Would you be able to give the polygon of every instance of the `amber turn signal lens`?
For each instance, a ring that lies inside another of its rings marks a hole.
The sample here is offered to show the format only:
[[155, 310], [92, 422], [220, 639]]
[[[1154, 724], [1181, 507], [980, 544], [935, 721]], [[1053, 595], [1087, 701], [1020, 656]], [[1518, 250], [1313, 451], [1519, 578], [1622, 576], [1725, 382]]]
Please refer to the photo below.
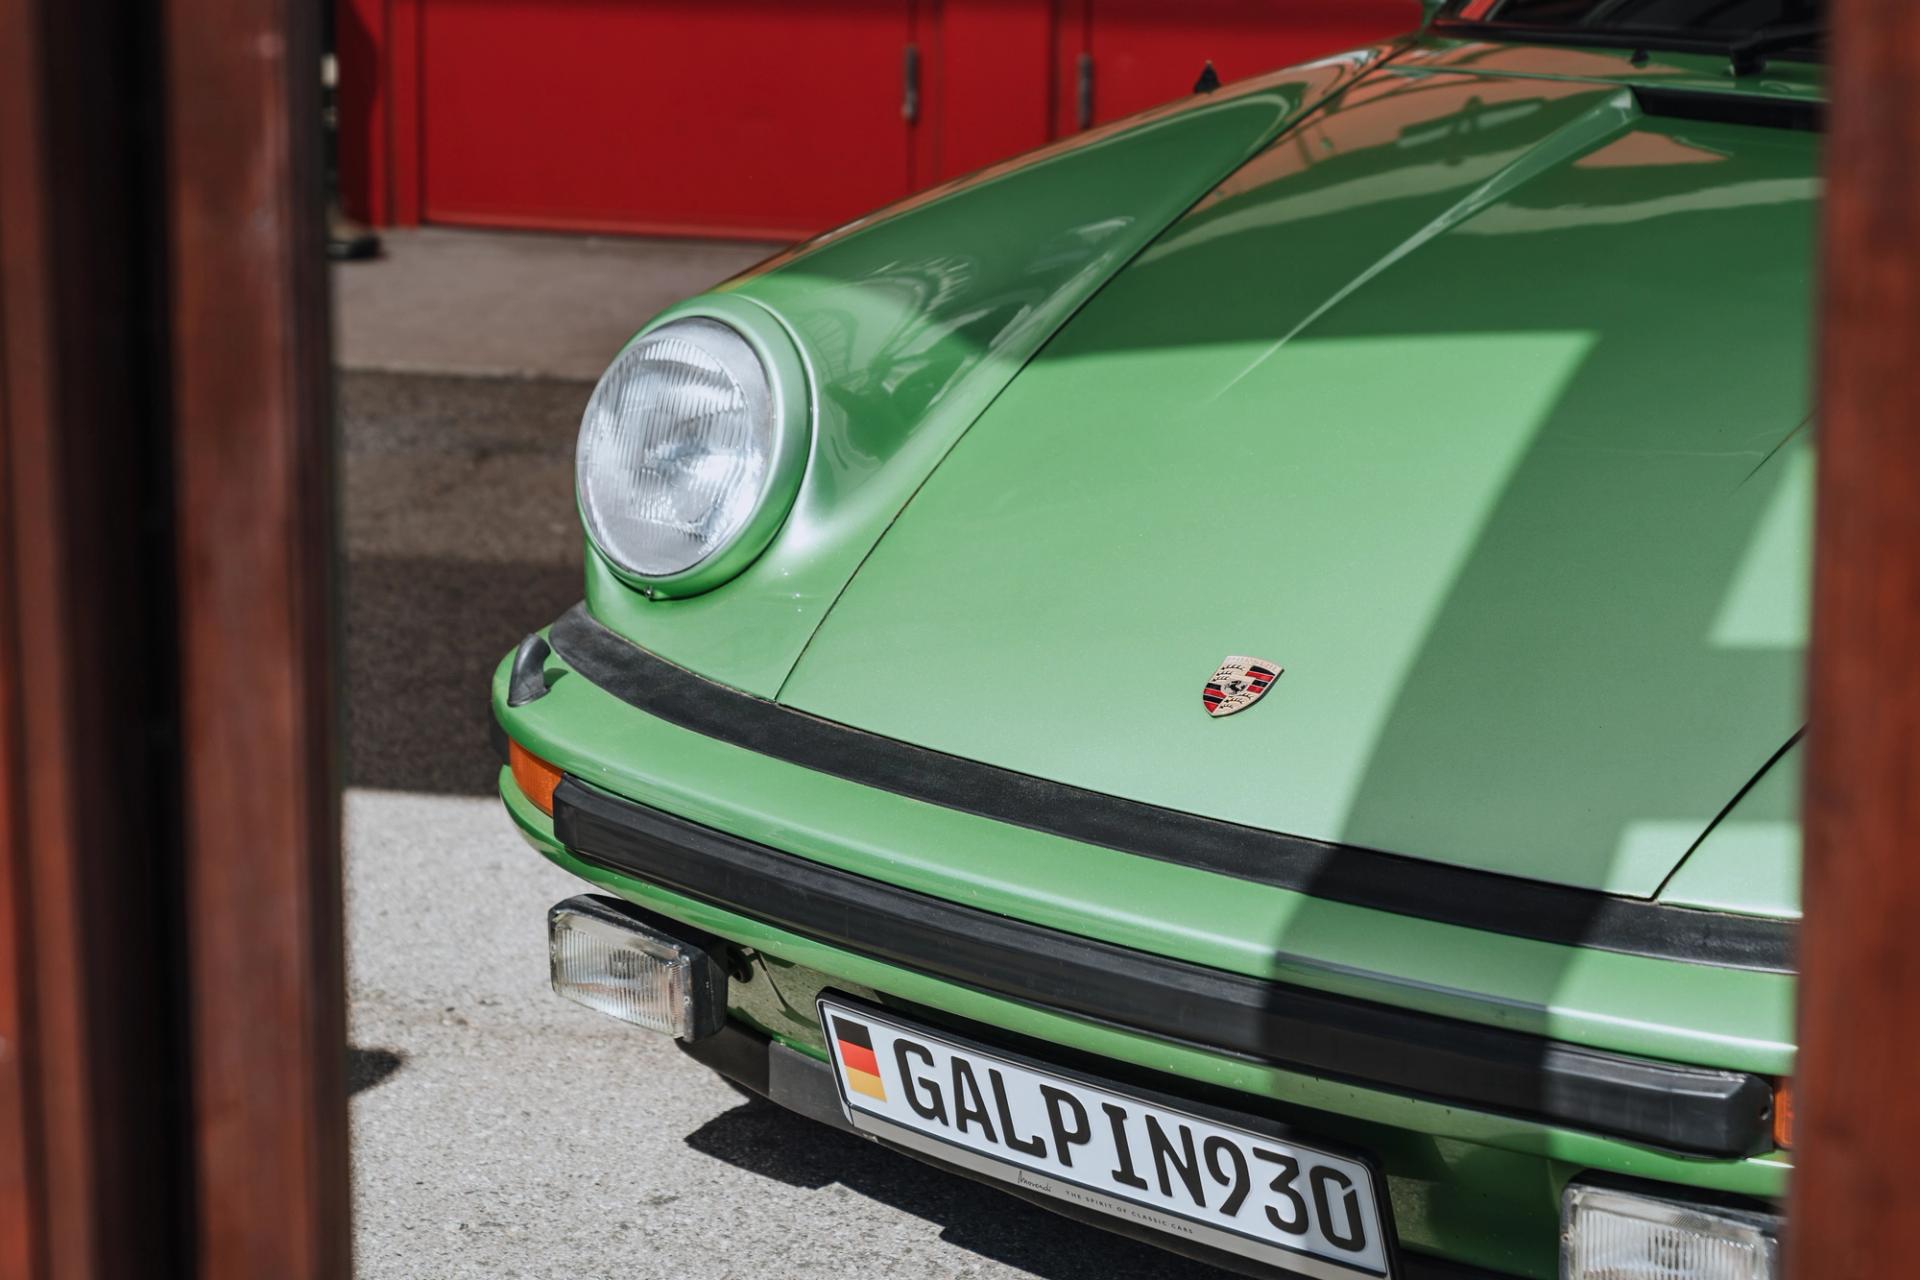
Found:
[[517, 742], [509, 741], [509, 765], [515, 782], [532, 803], [544, 813], [552, 816], [554, 793], [563, 776], [561, 770], [529, 752]]
[[1778, 1083], [1775, 1092], [1773, 1114], [1773, 1135], [1777, 1146], [1782, 1149], [1791, 1149], [1793, 1144], [1793, 1104], [1792, 1081], [1786, 1080]]

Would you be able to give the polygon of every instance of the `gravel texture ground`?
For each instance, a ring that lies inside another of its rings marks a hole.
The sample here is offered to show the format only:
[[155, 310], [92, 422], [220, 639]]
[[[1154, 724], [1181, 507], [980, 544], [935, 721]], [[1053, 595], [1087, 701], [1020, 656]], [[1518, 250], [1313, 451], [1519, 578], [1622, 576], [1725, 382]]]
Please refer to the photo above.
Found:
[[557, 999], [545, 987], [544, 909], [577, 885], [525, 848], [490, 798], [356, 789], [348, 799], [357, 1271], [366, 1280], [451, 1280], [456, 1277], [680, 1277], [695, 1280], [788, 1276], [1045, 1277], [1051, 1280], [1193, 1280], [1221, 1274], [1073, 1222], [743, 1096], [659, 1038]]

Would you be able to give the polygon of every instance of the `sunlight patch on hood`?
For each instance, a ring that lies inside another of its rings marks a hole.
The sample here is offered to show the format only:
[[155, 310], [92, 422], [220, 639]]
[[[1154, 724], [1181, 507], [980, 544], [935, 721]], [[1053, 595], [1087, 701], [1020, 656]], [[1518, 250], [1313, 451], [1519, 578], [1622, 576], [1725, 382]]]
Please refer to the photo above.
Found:
[[1780, 463], [1786, 468], [1756, 528], [1712, 626], [1709, 640], [1715, 647], [1733, 649], [1796, 649], [1805, 647], [1809, 635], [1814, 461], [1811, 448], [1802, 443]]

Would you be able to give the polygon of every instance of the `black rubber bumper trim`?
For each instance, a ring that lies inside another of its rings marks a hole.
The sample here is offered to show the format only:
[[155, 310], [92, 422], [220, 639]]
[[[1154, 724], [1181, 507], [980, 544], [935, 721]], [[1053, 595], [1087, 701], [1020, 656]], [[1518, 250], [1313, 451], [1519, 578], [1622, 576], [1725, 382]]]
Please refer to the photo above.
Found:
[[555, 792], [555, 836], [581, 859], [820, 942], [1055, 1011], [1319, 1076], [1695, 1154], [1736, 1158], [1768, 1146], [1772, 1089], [1753, 1074], [1675, 1065], [1569, 1046], [1532, 1036], [1238, 975], [1037, 926], [856, 875], [704, 827], [598, 790], [569, 776]]
[[1791, 974], [1796, 930], [1790, 923], [1670, 906], [1281, 834], [1149, 805], [1039, 778], [879, 736], [815, 717], [710, 681], [650, 653], [601, 625], [580, 604], [561, 617], [549, 631], [553, 650], [581, 676], [630, 705], [686, 729], [807, 768], [937, 805], [1107, 848], [1354, 905], [1493, 933], [1669, 960]]
[[[688, 1056], [737, 1085], [784, 1108], [854, 1136], [860, 1136], [846, 1120], [828, 1064], [799, 1053], [735, 1022], [717, 1036], [695, 1043], [676, 1043]], [[1245, 1260], [1071, 1202], [1049, 1197], [878, 1139], [869, 1139], [889, 1150], [1022, 1199], [1067, 1218], [1229, 1270], [1258, 1277], [1276, 1277], [1286, 1274], [1248, 1264]], [[1512, 1280], [1507, 1273], [1495, 1273], [1402, 1250], [1398, 1254], [1400, 1280]]]

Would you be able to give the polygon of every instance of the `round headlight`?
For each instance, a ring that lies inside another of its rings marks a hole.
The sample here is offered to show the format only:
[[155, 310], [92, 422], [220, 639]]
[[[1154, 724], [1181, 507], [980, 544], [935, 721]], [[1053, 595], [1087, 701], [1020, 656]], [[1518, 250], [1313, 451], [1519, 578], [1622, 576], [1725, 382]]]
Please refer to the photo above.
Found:
[[784, 394], [754, 346], [731, 326], [702, 317], [671, 321], [634, 340], [605, 372], [585, 409], [576, 458], [578, 500], [587, 532], [600, 552], [625, 574], [650, 585], [704, 590], [727, 562], [735, 570], [764, 548], [791, 503], [801, 451], [790, 393]]

